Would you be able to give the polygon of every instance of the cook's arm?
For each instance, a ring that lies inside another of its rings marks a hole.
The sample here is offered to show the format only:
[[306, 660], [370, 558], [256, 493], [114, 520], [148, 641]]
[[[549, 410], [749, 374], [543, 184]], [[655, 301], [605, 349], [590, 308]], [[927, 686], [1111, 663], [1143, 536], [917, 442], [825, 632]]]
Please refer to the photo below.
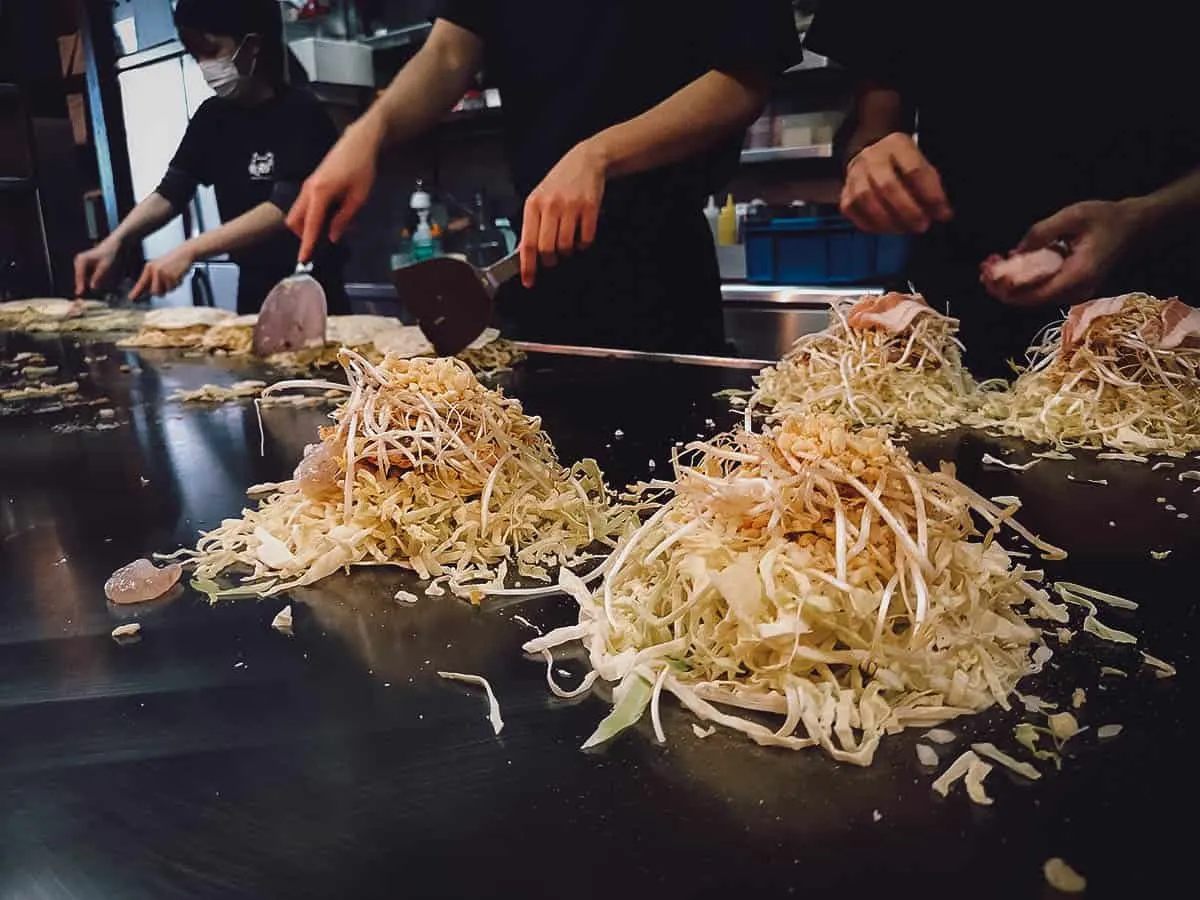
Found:
[[423, 47], [396, 76], [383, 94], [360, 120], [376, 132], [381, 149], [421, 134], [436, 124], [462, 96], [481, 64], [483, 43], [474, 33], [444, 19], [438, 19]]
[[706, 73], [641, 115], [606, 129], [584, 142], [596, 156], [607, 178], [611, 178], [634, 174], [676, 162], [706, 150], [731, 135], [744, 130], [757, 118], [767, 99], [772, 78], [761, 74], [736, 75], [714, 70]]
[[871, 233], [907, 234], [925, 232], [933, 222], [949, 220], [953, 214], [938, 172], [917, 146], [912, 134], [915, 122], [913, 113], [898, 90], [868, 80], [862, 85], [852, 117], [849, 137], [840, 153], [846, 170], [840, 205], [841, 211], [863, 231]]
[[328, 213], [335, 207], [340, 207], [330, 222], [329, 238], [337, 242], [354, 216], [366, 202], [374, 182], [378, 154], [387, 147], [417, 135], [434, 126], [465, 92], [482, 59], [483, 42], [471, 31], [439, 18], [422, 48], [396, 76], [384, 93], [358, 121], [352, 124], [314, 173], [307, 179], [287, 218], [287, 226], [301, 236], [300, 258], [307, 261], [315, 249]]
[[911, 111], [907, 111], [900, 91], [867, 80], [860, 86], [854, 107], [843, 126], [843, 133], [836, 142], [839, 146], [838, 157], [844, 167], [863, 149], [893, 133], [911, 134], [914, 126]]
[[139, 203], [111, 234], [93, 248], [77, 255], [74, 261], [76, 295], [82, 295], [88, 288], [95, 289], [100, 287], [126, 243], [152, 233], [176, 216], [176, 208], [167, 198], [156, 192], [152, 193]]
[[1180, 224], [1194, 220], [1200, 213], [1200, 168], [1161, 189], [1146, 196], [1131, 198], [1122, 202], [1131, 215], [1133, 230], [1141, 237], [1153, 236]]
[[185, 244], [188, 248], [194, 260], [201, 260], [232, 252], [252, 246], [273, 233], [286, 231], [283, 211], [274, 203], [264, 202], [216, 229], [204, 232]]
[[607, 180], [655, 169], [703, 152], [727, 137], [747, 128], [764, 106], [772, 79], [767, 74], [733, 74], [712, 69], [642, 114], [604, 130], [576, 145], [564, 156], [526, 199], [520, 245], [522, 280], [526, 287], [533, 286], [538, 265], [556, 266], [558, 254], [567, 255], [592, 245]]
[[274, 232], [285, 230], [284, 214], [278, 206], [270, 202], [264, 202], [218, 228], [203, 233], [158, 258], [147, 263], [138, 281], [130, 294], [130, 298], [135, 300], [145, 294], [158, 296], [168, 293], [177, 287], [195, 262], [251, 246]]
[[108, 238], [121, 247], [131, 240], [138, 240], [156, 231], [177, 216], [177, 209], [171, 201], [157, 192], [152, 192], [131, 211]]
[[1200, 171], [1200, 167], [1187, 175], [1150, 194], [1113, 201], [1090, 200], [1073, 204], [1032, 226], [1015, 249], [1017, 253], [1033, 252], [1060, 242], [1071, 248], [1061, 266], [1053, 276], [1023, 288], [997, 294], [1000, 300], [1014, 305], [1071, 304], [1094, 297], [1104, 288], [1106, 278], [1116, 263], [1165, 232], [1190, 225], [1200, 214]]

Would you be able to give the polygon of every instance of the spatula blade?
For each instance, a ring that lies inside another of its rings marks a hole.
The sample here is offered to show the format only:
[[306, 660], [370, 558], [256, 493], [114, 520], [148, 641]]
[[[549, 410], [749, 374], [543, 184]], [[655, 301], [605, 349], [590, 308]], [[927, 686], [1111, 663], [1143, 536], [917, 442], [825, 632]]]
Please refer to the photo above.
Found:
[[416, 317], [420, 328], [433, 345], [439, 356], [453, 356], [468, 347], [492, 321], [493, 313], [492, 297], [480, 278], [477, 270], [468, 263], [445, 256], [393, 270], [393, 279], [399, 299]]
[[327, 300], [323, 286], [309, 275], [297, 275], [285, 279], [275, 286], [265, 299], [255, 327], [253, 345], [256, 355], [264, 357], [276, 353], [323, 346], [326, 340]]

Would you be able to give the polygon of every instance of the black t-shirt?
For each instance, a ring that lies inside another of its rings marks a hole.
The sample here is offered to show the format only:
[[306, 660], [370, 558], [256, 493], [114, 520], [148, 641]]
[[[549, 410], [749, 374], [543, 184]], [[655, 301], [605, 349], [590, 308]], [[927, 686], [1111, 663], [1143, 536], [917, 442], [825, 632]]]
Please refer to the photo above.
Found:
[[[196, 111], [158, 192], [180, 210], [188, 202], [199, 184], [214, 186], [221, 219], [226, 223], [269, 201], [287, 214], [302, 184], [337, 140], [336, 127], [315, 97], [303, 89], [285, 88], [265, 103], [249, 106], [217, 97], [210, 98]], [[242, 269], [242, 278], [269, 286], [294, 270], [300, 242], [292, 233], [282, 230], [253, 245], [230, 254]], [[320, 248], [315, 259], [318, 277], [340, 267], [340, 253], [327, 244]]]
[[[788, 0], [606, 0], [584, 3], [555, 0], [437, 0], [434, 14], [476, 34], [485, 42], [485, 68], [501, 91], [508, 159], [517, 191], [525, 197], [574, 145], [608, 127], [638, 116], [710, 70], [778, 72], [799, 59], [800, 49]], [[619, 197], [649, 191], [654, 197], [677, 198], [695, 206], [729, 179], [736, 165], [742, 137], [737, 135], [693, 159], [609, 185], [609, 205]]]
[[[979, 369], [995, 373], [1005, 356], [1016, 356], [1041, 324], [1059, 313], [1054, 308], [1022, 313], [991, 300], [978, 286], [979, 263], [991, 253], [1008, 253], [1032, 224], [1075, 202], [1092, 199], [1119, 199], [1155, 191], [1200, 165], [1200, 116], [1194, 108], [1197, 81], [1182, 4], [1164, 0], [1141, 0], [1112, 12], [1086, 0], [978, 4], [954, 0], [823, 0], [806, 40], [806, 47], [837, 60], [861, 76], [897, 90], [916, 111], [920, 148], [941, 175], [955, 218], [918, 239], [907, 277], [939, 306], [948, 299], [961, 319], [971, 361], [971, 345], [995, 344]], [[1190, 233], [1167, 236], [1112, 275], [1104, 294], [1136, 289], [1200, 300], [1200, 268]]]

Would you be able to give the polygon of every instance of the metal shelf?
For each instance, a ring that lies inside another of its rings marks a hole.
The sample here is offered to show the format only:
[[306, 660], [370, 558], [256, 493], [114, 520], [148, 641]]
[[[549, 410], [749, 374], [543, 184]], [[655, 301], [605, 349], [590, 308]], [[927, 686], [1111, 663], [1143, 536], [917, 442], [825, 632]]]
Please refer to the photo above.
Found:
[[0, 193], [7, 192], [13, 192], [32, 191], [36, 188], [33, 179], [24, 177], [14, 177], [0, 176]]
[[755, 148], [743, 150], [741, 154], [741, 161], [745, 164], [762, 163], [814, 159], [825, 159], [833, 157], [833, 145], [828, 143], [804, 146], [786, 147]]
[[381, 34], [359, 37], [359, 42], [368, 45], [374, 50], [384, 50], [405, 47], [424, 39], [432, 29], [432, 23], [422, 23], [385, 32]]

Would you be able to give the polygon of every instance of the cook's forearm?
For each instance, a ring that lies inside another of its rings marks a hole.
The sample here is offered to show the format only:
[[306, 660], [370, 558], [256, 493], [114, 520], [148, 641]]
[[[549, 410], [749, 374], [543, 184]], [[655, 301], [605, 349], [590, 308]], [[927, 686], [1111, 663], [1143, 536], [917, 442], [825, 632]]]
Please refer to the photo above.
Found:
[[176, 216], [176, 210], [172, 203], [157, 192], [153, 192], [136, 206], [111, 234], [108, 240], [118, 247], [139, 239], [157, 230]]
[[249, 247], [276, 232], [281, 232], [286, 229], [283, 211], [273, 203], [265, 202], [216, 229], [204, 233], [189, 241], [186, 246], [193, 259], [202, 260]]
[[845, 165], [864, 148], [897, 131], [907, 130], [909, 124], [906, 120], [903, 99], [898, 91], [869, 83], [860, 89], [853, 115], [854, 125], [853, 131], [842, 152], [842, 161]]
[[1151, 194], [1127, 199], [1121, 203], [1132, 214], [1134, 231], [1141, 237], [1152, 237], [1167, 229], [1186, 223], [1194, 222], [1200, 215], [1200, 167], [1182, 178]]
[[722, 140], [746, 128], [761, 113], [769, 86], [756, 79], [743, 80], [722, 72], [710, 71], [641, 115], [600, 132], [584, 143], [599, 154], [608, 177], [618, 177], [642, 172], [678, 161], [708, 149]]
[[431, 129], [462, 97], [480, 64], [482, 44], [472, 33], [443, 20], [438, 20], [424, 46], [399, 72], [385, 91], [355, 126], [371, 130], [381, 148], [401, 142]]

